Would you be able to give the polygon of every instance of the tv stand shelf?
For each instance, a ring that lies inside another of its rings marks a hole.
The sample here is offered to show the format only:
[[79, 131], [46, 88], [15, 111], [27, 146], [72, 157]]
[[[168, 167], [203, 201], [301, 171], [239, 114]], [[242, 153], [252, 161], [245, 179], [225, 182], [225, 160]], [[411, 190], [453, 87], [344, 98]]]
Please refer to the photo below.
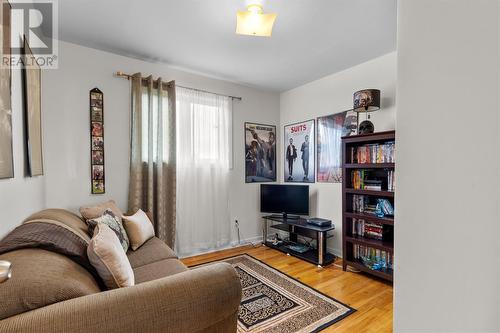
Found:
[[[263, 244], [269, 247], [320, 266], [324, 266], [334, 262], [335, 256], [326, 251], [326, 239], [333, 236], [327, 233], [335, 229], [333, 224], [326, 227], [322, 227], [307, 223], [305, 219], [299, 218], [287, 219], [280, 216], [272, 215], [263, 217], [264, 224], [263, 227]], [[296, 252], [288, 248], [287, 245], [297, 243], [297, 239], [299, 235], [317, 240], [317, 249], [311, 249], [303, 253]], [[270, 228], [275, 229], [289, 233], [289, 241], [276, 245], [268, 241], [267, 236], [268, 222], [271, 222]], [[273, 224], [273, 222], [277, 222], [277, 224]]]
[[[303, 227], [298, 227], [291, 229], [290, 226], [292, 224], [283, 223], [279, 223], [281, 224], [274, 224], [270, 225], [270, 228], [276, 229], [287, 232], [296, 234], [302, 236], [308, 237], [314, 239], [316, 239], [316, 237], [312, 237], [308, 236], [308, 233], [300, 229]], [[327, 233], [326, 238], [334, 237], [333, 236], [333, 234], [329, 235]], [[305, 230], [309, 230], [311, 229], [307, 229]]]
[[[292, 256], [296, 257], [314, 264], [318, 265], [319, 259], [318, 254], [316, 249], [312, 249], [307, 251], [303, 253], [296, 252], [288, 248], [287, 245], [291, 242], [285, 242], [279, 245], [275, 245], [270, 242], [265, 242], [264, 245], [271, 248], [275, 249]], [[335, 256], [329, 253], [325, 253], [323, 266], [325, 266], [335, 261]]]

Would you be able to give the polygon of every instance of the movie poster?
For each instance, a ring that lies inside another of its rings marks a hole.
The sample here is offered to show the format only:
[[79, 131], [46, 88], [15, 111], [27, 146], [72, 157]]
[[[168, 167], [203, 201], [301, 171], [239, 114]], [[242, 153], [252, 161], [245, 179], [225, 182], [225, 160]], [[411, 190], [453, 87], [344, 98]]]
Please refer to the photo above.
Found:
[[251, 123], [245, 123], [245, 179], [246, 183], [268, 182], [272, 182], [276, 181], [276, 126]]
[[355, 135], [357, 126], [357, 114], [353, 111], [346, 111], [339, 113], [317, 118], [317, 180], [318, 182], [337, 183], [342, 182], [342, 155], [341, 138], [344, 136]]
[[315, 145], [314, 141], [315, 139], [314, 131], [315, 121], [313, 120], [309, 120], [307, 121], [285, 126], [284, 131], [284, 165], [284, 182], [296, 182], [315, 183], [315, 153], [314, 155]]

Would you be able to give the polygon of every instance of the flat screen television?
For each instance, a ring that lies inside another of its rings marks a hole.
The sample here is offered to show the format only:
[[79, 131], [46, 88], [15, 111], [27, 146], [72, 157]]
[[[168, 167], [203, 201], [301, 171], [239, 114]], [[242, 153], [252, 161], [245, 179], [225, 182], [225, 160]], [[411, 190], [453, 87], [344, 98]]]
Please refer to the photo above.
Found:
[[308, 216], [309, 214], [309, 185], [277, 185], [261, 184], [261, 194], [260, 207], [262, 213], [273, 213], [282, 214], [285, 218], [288, 214]]

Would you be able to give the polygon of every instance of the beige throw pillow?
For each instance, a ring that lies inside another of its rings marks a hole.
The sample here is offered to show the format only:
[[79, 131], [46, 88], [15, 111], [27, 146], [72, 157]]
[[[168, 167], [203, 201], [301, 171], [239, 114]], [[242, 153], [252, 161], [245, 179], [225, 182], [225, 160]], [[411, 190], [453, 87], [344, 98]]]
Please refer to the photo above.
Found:
[[106, 225], [102, 223], [98, 223], [94, 230], [94, 234], [87, 249], [87, 254], [90, 262], [96, 270], [108, 289], [112, 289], [134, 285], [134, 274], [129, 261], [115, 233]]
[[121, 217], [124, 213], [119, 209], [114, 200], [109, 200], [98, 205], [90, 206], [82, 206], [79, 210], [84, 220], [94, 219], [102, 216], [104, 212], [109, 208], [119, 220], [121, 224]]
[[141, 246], [148, 240], [155, 236], [154, 231], [153, 225], [148, 217], [145, 212], [139, 209], [134, 215], [130, 216], [123, 216], [122, 220], [130, 242], [130, 247], [135, 251]]

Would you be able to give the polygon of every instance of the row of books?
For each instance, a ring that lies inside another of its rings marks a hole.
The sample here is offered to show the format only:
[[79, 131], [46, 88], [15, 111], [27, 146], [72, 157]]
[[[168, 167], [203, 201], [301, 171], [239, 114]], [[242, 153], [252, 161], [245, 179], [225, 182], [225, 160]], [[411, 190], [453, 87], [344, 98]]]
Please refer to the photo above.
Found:
[[368, 179], [370, 171], [366, 170], [351, 170], [351, 184], [354, 189], [360, 189], [380, 191], [382, 190], [382, 181], [377, 179]]
[[359, 260], [367, 267], [374, 270], [380, 270], [393, 269], [393, 255], [388, 252], [360, 245], [354, 244], [353, 251], [354, 259]]
[[376, 204], [374, 204], [370, 203], [369, 198], [368, 196], [362, 195], [353, 195], [353, 203], [352, 208], [353, 212], [358, 213], [375, 213], [376, 209]]
[[391, 141], [383, 144], [372, 144], [361, 146], [355, 147], [351, 147], [351, 163], [395, 163], [395, 142]]
[[394, 207], [388, 199], [377, 198], [376, 201], [370, 200], [369, 196], [361, 195], [353, 195], [352, 210], [355, 213], [360, 213], [373, 214], [382, 217], [387, 215], [392, 216], [394, 215]]
[[355, 236], [359, 236], [372, 239], [378, 240], [382, 240], [383, 236], [383, 225], [378, 223], [372, 222], [366, 222], [366, 220], [353, 218], [352, 221], [352, 234]]

